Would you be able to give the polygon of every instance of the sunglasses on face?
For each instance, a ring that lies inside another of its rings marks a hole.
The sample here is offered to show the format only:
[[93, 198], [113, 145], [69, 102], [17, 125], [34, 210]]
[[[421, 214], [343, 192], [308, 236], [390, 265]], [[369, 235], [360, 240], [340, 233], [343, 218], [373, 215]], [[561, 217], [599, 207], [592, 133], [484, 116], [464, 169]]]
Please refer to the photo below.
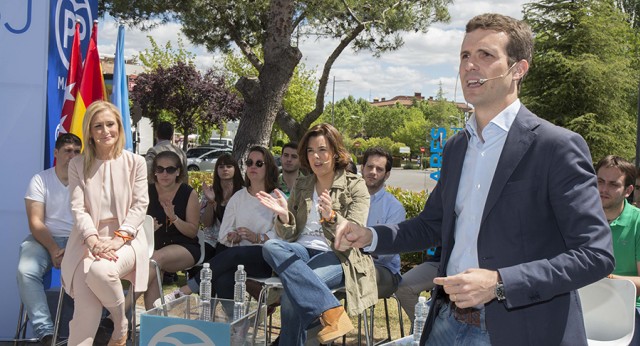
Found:
[[166, 167], [160, 166], [156, 166], [155, 171], [155, 173], [160, 174], [166, 171], [169, 174], [174, 174], [178, 169], [178, 167], [172, 166]]
[[[245, 162], [246, 166], [248, 167], [252, 167], [254, 163], [255, 162], [251, 159], [247, 159]], [[257, 160], [255, 163], [256, 167], [260, 168], [264, 165], [264, 161], [260, 160]]]

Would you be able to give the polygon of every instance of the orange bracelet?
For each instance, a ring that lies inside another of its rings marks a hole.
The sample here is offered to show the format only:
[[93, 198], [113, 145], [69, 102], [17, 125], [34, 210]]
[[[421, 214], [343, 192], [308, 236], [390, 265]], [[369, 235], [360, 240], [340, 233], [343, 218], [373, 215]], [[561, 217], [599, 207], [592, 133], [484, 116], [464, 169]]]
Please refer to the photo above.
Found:
[[124, 239], [125, 242], [128, 241], [135, 239], [127, 233], [119, 230], [118, 230], [114, 232], [115, 235], [123, 239]]
[[336, 214], [334, 210], [331, 210], [330, 218], [326, 219], [323, 217], [321, 218], [321, 222], [333, 223], [335, 222]]

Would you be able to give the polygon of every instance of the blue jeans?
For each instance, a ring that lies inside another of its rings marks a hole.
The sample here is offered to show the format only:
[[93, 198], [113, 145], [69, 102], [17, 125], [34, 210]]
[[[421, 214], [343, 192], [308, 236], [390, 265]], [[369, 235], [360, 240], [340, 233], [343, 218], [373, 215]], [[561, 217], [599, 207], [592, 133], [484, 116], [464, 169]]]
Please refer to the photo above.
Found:
[[332, 251], [325, 252], [306, 248], [298, 243], [291, 243], [276, 239], [265, 242], [263, 249], [263, 256], [280, 278], [283, 284], [284, 292], [281, 298], [281, 329], [279, 345], [304, 345], [307, 335], [306, 331], [309, 327], [324, 311], [342, 305], [330, 290], [344, 286], [344, 275], [340, 261]]
[[426, 345], [447, 346], [491, 346], [488, 329], [486, 329], [485, 316], [485, 311], [481, 310], [481, 322], [479, 327], [457, 321], [454, 317], [453, 311], [447, 303], [441, 307], [433, 325], [431, 332], [427, 340]]
[[[22, 243], [20, 249], [17, 276], [17, 280], [20, 297], [24, 305], [28, 316], [32, 324], [35, 336], [41, 338], [47, 335], [53, 334], [53, 322], [49, 308], [43, 282], [43, 277], [52, 268], [52, 262], [48, 250], [43, 246], [30, 234]], [[53, 237], [54, 241], [62, 248], [66, 247], [68, 237]]]

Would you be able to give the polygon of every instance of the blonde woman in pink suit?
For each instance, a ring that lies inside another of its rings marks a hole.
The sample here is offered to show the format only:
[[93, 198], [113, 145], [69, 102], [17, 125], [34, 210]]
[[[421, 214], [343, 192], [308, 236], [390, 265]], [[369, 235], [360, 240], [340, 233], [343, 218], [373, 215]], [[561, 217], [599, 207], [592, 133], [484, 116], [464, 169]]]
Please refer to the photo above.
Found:
[[126, 345], [128, 322], [124, 311], [125, 300], [120, 280], [124, 278], [133, 282], [138, 293], [147, 289], [149, 264], [147, 242], [142, 226], [149, 200], [148, 193], [146, 164], [143, 157], [123, 150], [124, 144], [123, 126], [118, 109], [108, 102], [98, 101], [90, 105], [86, 112], [82, 127], [85, 144], [83, 155], [77, 157], [69, 164], [69, 189], [71, 196], [71, 207], [75, 222], [66, 249], [62, 265], [63, 285], [68, 294], [74, 298], [76, 308], [70, 326], [69, 345], [92, 345], [100, 320], [103, 305], [109, 312], [114, 324], [114, 330], [108, 345]]

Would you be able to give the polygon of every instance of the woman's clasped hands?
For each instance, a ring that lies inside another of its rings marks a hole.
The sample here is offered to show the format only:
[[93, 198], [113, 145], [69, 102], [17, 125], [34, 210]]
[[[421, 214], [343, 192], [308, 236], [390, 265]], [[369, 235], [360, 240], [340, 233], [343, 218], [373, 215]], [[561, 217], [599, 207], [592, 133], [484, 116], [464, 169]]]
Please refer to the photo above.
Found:
[[122, 238], [114, 235], [111, 239], [101, 239], [96, 236], [90, 236], [86, 241], [87, 246], [89, 250], [96, 260], [104, 259], [116, 262], [118, 259], [116, 252], [118, 250], [125, 244], [125, 240]]

